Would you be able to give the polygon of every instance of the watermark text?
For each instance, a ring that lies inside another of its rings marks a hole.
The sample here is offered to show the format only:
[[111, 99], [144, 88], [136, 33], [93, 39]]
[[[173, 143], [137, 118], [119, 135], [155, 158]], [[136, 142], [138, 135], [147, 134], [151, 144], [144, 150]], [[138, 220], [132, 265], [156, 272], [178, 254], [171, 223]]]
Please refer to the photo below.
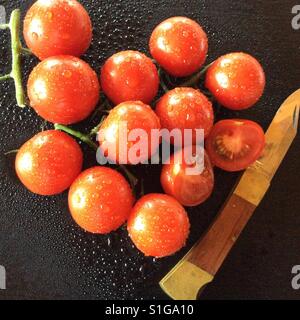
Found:
[[152, 130], [137, 129], [129, 130], [126, 121], [121, 121], [118, 125], [103, 129], [100, 129], [97, 139], [101, 147], [97, 150], [97, 160], [100, 165], [113, 164], [120, 164], [124, 165], [129, 164], [133, 165], [142, 164], [170, 164], [171, 154], [171, 145], [175, 145], [177, 150], [184, 150], [178, 153], [175, 159], [175, 164], [186, 164], [186, 175], [198, 175], [202, 173], [204, 169], [204, 129], [174, 129], [170, 131], [166, 129], [150, 129]]
[[292, 273], [294, 276], [292, 280], [292, 288], [295, 290], [299, 290], [300, 288], [300, 265], [297, 265], [292, 268]]
[[6, 11], [4, 6], [0, 5], [0, 24], [5, 24], [6, 22]]
[[0, 265], [0, 290], [6, 290], [6, 271], [5, 267]]
[[294, 16], [292, 19], [291, 25], [292, 23], [292, 28], [295, 30], [300, 30], [300, 5], [295, 5], [292, 9], [292, 13]]

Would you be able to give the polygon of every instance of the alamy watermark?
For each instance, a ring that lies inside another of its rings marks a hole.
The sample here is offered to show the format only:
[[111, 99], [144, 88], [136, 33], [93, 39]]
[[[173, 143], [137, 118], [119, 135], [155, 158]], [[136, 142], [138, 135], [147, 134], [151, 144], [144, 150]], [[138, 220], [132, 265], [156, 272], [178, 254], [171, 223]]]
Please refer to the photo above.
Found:
[[[166, 129], [152, 129], [149, 131], [142, 129], [137, 129], [129, 130], [126, 121], [122, 121], [116, 126], [104, 129], [100, 129], [97, 139], [100, 144], [100, 147], [97, 152], [97, 160], [100, 165], [113, 164], [129, 164], [133, 165], [140, 164], [170, 164], [171, 154], [171, 145], [175, 144], [178, 150], [183, 150], [183, 152], [175, 153], [174, 164], [186, 164], [186, 175], [198, 175], [202, 173], [204, 169], [204, 129], [175, 129], [170, 131]], [[159, 144], [161, 147], [159, 151]]]
[[0, 290], [6, 290], [6, 271], [5, 267], [0, 265]]
[[299, 5], [295, 5], [292, 9], [292, 13], [294, 16], [292, 19], [291, 25], [292, 23], [292, 28], [295, 30], [300, 30], [300, 3]]
[[292, 273], [294, 276], [291, 283], [293, 289], [295, 290], [299, 290], [300, 288], [300, 265], [297, 265], [292, 268]]
[[0, 5], [0, 24], [5, 24], [6, 22], [6, 11], [4, 6]]

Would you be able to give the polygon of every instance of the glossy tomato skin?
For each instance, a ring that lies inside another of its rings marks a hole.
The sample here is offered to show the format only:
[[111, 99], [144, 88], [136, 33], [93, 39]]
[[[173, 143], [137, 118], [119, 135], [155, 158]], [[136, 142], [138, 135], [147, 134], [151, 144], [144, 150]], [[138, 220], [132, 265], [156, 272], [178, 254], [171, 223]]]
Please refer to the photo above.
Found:
[[108, 168], [99, 166], [84, 171], [75, 181], [72, 185], [69, 192], [69, 206], [72, 217], [79, 226], [90, 233], [101, 234], [107, 234], [117, 229], [123, 225], [127, 219], [134, 203], [134, 199], [132, 191], [129, 184], [123, 176], [115, 170]]
[[[202, 149], [197, 153], [195, 146], [190, 146], [176, 152], [171, 158], [169, 164], [165, 164], [162, 170], [161, 179], [161, 183], [164, 190], [168, 195], [172, 196], [184, 206], [191, 207], [197, 206], [203, 203], [211, 196], [214, 186], [214, 172], [209, 158], [206, 152]], [[199, 166], [199, 173], [196, 173], [196, 171], [192, 174], [188, 169], [197, 169], [195, 161], [189, 162], [192, 156], [195, 160], [198, 154], [204, 160], [204, 167], [202, 173]], [[185, 158], [185, 152], [187, 157]]]
[[208, 70], [206, 76], [206, 86], [211, 92], [220, 104], [232, 110], [242, 110], [252, 107], [261, 97], [264, 91], [265, 85], [265, 74], [263, 69], [259, 62], [253, 57], [245, 53], [233, 53], [225, 55], [216, 60]]
[[150, 52], [153, 57], [168, 73], [176, 77], [183, 77], [188, 76], [199, 70], [204, 63], [205, 62], [208, 50], [208, 41], [206, 33], [198, 23], [186, 17], [173, 17], [164, 21], [155, 28], [150, 39]]
[[[175, 88], [164, 95], [159, 101], [156, 107], [156, 113], [160, 119], [162, 128], [167, 129], [170, 131], [174, 129], [180, 129], [182, 137], [184, 137], [184, 129], [193, 129], [193, 140], [191, 144], [196, 144], [196, 129], [204, 129], [204, 137], [208, 136], [213, 126], [214, 120], [214, 113], [212, 104], [205, 95], [198, 90], [191, 88]], [[174, 144], [178, 144], [182, 142], [182, 140], [178, 139], [178, 143], [174, 138]]]
[[66, 55], [80, 56], [89, 48], [92, 38], [92, 24], [89, 16], [87, 12], [79, 2], [75, 0], [37, 0], [27, 13], [24, 22], [23, 34], [27, 45], [37, 57], [43, 60], [51, 56]]
[[23, 145], [20, 149], [17, 154], [15, 165], [16, 172], [21, 182], [33, 193], [46, 196], [56, 195], [68, 189], [73, 182], [80, 173], [82, 168], [83, 160], [83, 154], [77, 142], [65, 133], [59, 131], [51, 130], [39, 133]]
[[243, 170], [247, 168], [257, 160], [259, 159], [263, 152], [265, 145], [265, 137], [263, 129], [255, 122], [249, 120], [237, 119], [229, 119], [217, 122], [206, 142], [206, 148], [212, 162], [216, 166], [226, 171], [233, 172]]
[[101, 72], [101, 85], [104, 92], [115, 105], [128, 101], [141, 101], [144, 103], [149, 104], [154, 99], [158, 92], [159, 86], [159, 78], [157, 69], [152, 60], [140, 52], [134, 51], [122, 51], [109, 58], [104, 65]]
[[47, 59], [38, 64], [33, 70], [28, 81], [28, 95], [30, 100], [30, 104], [39, 115], [46, 120], [53, 123], [58, 123], [66, 125], [73, 124], [81, 121], [88, 117], [94, 110], [99, 100], [100, 94], [100, 85], [96, 74], [88, 64], [78, 58], [70, 56], [55, 56]]
[[130, 237], [138, 249], [146, 255], [160, 258], [172, 255], [184, 247], [189, 234], [190, 225], [188, 216], [184, 208], [180, 205], [178, 201], [168, 195], [158, 194], [149, 194], [138, 201], [133, 210], [128, 221], [128, 231]]
[[[149, 159], [156, 151], [159, 146], [159, 140], [155, 141], [151, 140], [151, 134], [152, 130], [158, 130], [161, 128], [159, 119], [151, 108], [150, 106], [138, 101], [131, 101], [122, 103], [113, 109], [105, 120], [100, 129], [98, 136], [99, 141], [102, 152], [105, 156], [107, 153], [107, 145], [110, 146], [111, 151], [108, 157], [113, 163], [128, 164], [139, 164]], [[131, 142], [130, 132], [137, 129], [138, 130], [143, 129], [149, 142], [146, 146], [142, 140], [138, 138]], [[122, 135], [122, 126], [127, 125], [127, 130]], [[137, 147], [136, 153], [130, 151], [133, 146]], [[141, 148], [137, 148], [140, 144]], [[124, 147], [124, 152], [122, 151]]]

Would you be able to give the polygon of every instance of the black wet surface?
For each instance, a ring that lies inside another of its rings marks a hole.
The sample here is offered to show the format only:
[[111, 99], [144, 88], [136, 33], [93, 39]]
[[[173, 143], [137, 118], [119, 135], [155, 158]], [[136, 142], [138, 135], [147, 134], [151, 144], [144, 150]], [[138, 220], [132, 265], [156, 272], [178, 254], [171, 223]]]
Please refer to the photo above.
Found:
[[[0, 264], [6, 267], [8, 278], [6, 291], [0, 291], [0, 299], [162, 299], [166, 298], [157, 283], [167, 271], [176, 263], [208, 227], [235, 183], [237, 175], [216, 171], [216, 187], [212, 199], [198, 208], [189, 210], [192, 228], [187, 248], [175, 256], [160, 261], [143, 257], [132, 245], [124, 228], [109, 236], [98, 236], [87, 234], [78, 228], [71, 219], [67, 207], [67, 194], [51, 198], [42, 198], [29, 193], [19, 184], [14, 171], [14, 155], [3, 156], [6, 152], [17, 148], [46, 125], [29, 108], [19, 109], [15, 104], [13, 83], [9, 81], [0, 85]], [[98, 71], [106, 58], [115, 52], [126, 49], [135, 49], [148, 53], [147, 42], [153, 28], [161, 21], [173, 15], [186, 15], [199, 21], [208, 34], [210, 43], [209, 62], [225, 53], [235, 51], [246, 51], [256, 56], [265, 67], [267, 78], [267, 88], [263, 99], [251, 110], [235, 113], [221, 109], [218, 113], [218, 118], [242, 117], [258, 121], [266, 129], [280, 104], [286, 97], [300, 86], [300, 33], [291, 29], [291, 10], [295, 1], [264, 0], [247, 1], [213, 0], [117, 1], [81, 1], [90, 13], [94, 26], [94, 38], [92, 46], [84, 58]], [[300, 159], [298, 138], [279, 171], [269, 192], [213, 283], [203, 292], [202, 299], [234, 299], [261, 298], [271, 299], [300, 298], [300, 293], [291, 288], [291, 268], [300, 262]], [[0, 31], [0, 74], [9, 72], [11, 61], [7, 31]], [[159, 180], [160, 167], [149, 167], [145, 170], [135, 169], [144, 178], [147, 192], [160, 191]], [[23, 14], [33, 1], [0, 1], [9, 14], [13, 8], [21, 7]], [[25, 79], [39, 60], [31, 57], [24, 60]], [[94, 154], [84, 146], [87, 167], [95, 164]], [[86, 122], [76, 127], [83, 129], [89, 128], [96, 123]]]

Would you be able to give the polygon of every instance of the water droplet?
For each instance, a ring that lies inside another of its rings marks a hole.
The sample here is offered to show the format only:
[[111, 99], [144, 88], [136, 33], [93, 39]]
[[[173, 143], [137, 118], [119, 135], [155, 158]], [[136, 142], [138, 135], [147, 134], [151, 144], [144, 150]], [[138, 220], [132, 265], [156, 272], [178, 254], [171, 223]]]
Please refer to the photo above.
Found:
[[47, 11], [47, 18], [50, 20], [54, 19], [53, 18], [53, 13], [49, 11], [48, 13]]
[[32, 32], [32, 37], [34, 40], [38, 40], [39, 36], [36, 32]]
[[187, 38], [189, 35], [189, 33], [188, 32], [184, 30], [182, 33], [183, 37]]
[[67, 78], [71, 78], [72, 76], [72, 72], [70, 70], [66, 70], [63, 72], [63, 76]]

